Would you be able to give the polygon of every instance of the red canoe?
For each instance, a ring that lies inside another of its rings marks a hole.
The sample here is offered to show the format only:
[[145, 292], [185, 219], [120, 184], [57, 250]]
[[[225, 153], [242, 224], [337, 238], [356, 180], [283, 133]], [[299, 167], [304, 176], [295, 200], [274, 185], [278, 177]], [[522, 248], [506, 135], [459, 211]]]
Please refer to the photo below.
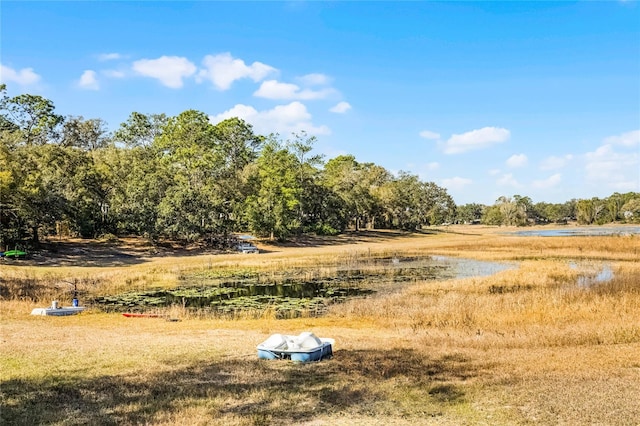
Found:
[[165, 315], [158, 314], [142, 313], [123, 313], [122, 315], [126, 317], [137, 318], [155, 318], [164, 317]]

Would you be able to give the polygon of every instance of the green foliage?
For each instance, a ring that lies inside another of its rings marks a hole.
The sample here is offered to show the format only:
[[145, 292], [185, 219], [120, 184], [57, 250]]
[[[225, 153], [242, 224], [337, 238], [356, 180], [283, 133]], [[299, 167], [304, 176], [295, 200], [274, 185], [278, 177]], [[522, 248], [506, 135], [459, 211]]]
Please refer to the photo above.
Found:
[[111, 233], [107, 233], [100, 236], [100, 241], [108, 243], [117, 243], [118, 241], [118, 237], [115, 235]]
[[500, 225], [504, 224], [505, 220], [503, 213], [498, 205], [493, 205], [495, 206], [488, 207], [484, 212], [481, 220], [482, 224], [489, 225]]
[[113, 141], [124, 144], [129, 147], [144, 146], [149, 146], [161, 135], [163, 130], [167, 123], [168, 117], [164, 114], [155, 114], [147, 115], [136, 112], [132, 112], [126, 122], [122, 123], [119, 128], [114, 134]]
[[340, 230], [336, 229], [331, 226], [327, 224], [317, 224], [313, 230], [317, 235], [326, 236], [334, 236], [340, 234]]
[[[391, 174], [385, 169], [372, 163], [358, 163], [352, 155], [342, 155], [330, 160], [325, 167], [322, 181], [325, 186], [342, 199], [343, 207], [343, 215], [348, 218], [357, 231], [362, 227], [376, 228], [376, 221], [384, 226], [393, 223], [394, 217], [393, 209], [397, 212], [402, 208], [397, 206], [397, 202], [404, 202], [402, 197], [396, 197], [389, 185], [393, 184], [394, 180]], [[400, 224], [395, 223], [396, 228]], [[402, 187], [401, 183], [397, 187]]]
[[458, 223], [464, 223], [468, 224], [477, 223], [481, 221], [484, 211], [486, 207], [480, 204], [474, 203], [469, 203], [464, 205], [457, 207], [456, 214], [456, 219]]
[[[53, 102], [38, 95], [23, 94], [12, 98], [4, 98], [2, 102], [2, 127], [9, 130], [14, 129], [19, 131], [22, 135], [22, 139], [26, 145], [38, 144], [42, 145], [58, 138], [57, 128], [64, 121], [63, 117], [54, 113], [55, 108]], [[4, 93], [5, 86], [1, 88]]]
[[414, 230], [424, 226], [454, 222], [456, 208], [452, 198], [448, 195], [444, 189], [431, 182], [422, 182], [417, 176], [401, 171], [397, 179], [389, 178], [381, 187], [379, 192], [381, 220], [383, 226], [408, 230]]
[[638, 197], [631, 198], [623, 205], [621, 209], [624, 220], [630, 223], [640, 223], [640, 195], [636, 194]]
[[597, 222], [602, 216], [605, 206], [604, 202], [598, 198], [593, 198], [589, 200], [579, 200], [576, 206], [578, 223], [583, 224], [592, 224]]
[[66, 119], [62, 127], [62, 134], [61, 145], [69, 147], [76, 147], [88, 150], [93, 150], [104, 147], [108, 144], [109, 140], [106, 128], [106, 122], [100, 119], [89, 119], [85, 120], [82, 116], [76, 117], [71, 116]]
[[250, 230], [256, 234], [272, 238], [283, 239], [296, 232], [301, 228], [298, 212], [302, 190], [296, 171], [297, 161], [296, 157], [285, 148], [275, 139], [271, 139], [265, 145], [256, 163], [254, 178], [257, 183], [256, 192], [247, 198], [245, 205]]
[[53, 102], [40, 96], [25, 94], [9, 98], [5, 86], [0, 84], [0, 248], [24, 244], [28, 240], [37, 245], [41, 235], [52, 235], [63, 228], [83, 237], [133, 234], [153, 239], [168, 238], [186, 243], [201, 242], [224, 245], [232, 233], [249, 231], [260, 236], [282, 239], [305, 232], [334, 235], [348, 228], [392, 228], [412, 231], [425, 226], [457, 222], [516, 225], [577, 220], [584, 224], [618, 222], [640, 223], [640, 195], [636, 193], [614, 194], [604, 199], [572, 200], [562, 204], [535, 203], [527, 196], [500, 197], [490, 208], [475, 203], [457, 207], [445, 189], [404, 171], [395, 176], [384, 168], [372, 163], [359, 163], [353, 155], [340, 155], [324, 163], [322, 156], [312, 153], [316, 138], [301, 132], [282, 142], [276, 134], [268, 137], [255, 134], [251, 125], [237, 118], [231, 118], [213, 125], [204, 111], [188, 110], [176, 115], [132, 113], [111, 136], [104, 120], [70, 116], [65, 120], [55, 113]]
[[101, 177], [101, 187], [106, 199], [100, 206], [100, 210], [106, 229], [117, 234], [133, 234], [155, 239], [160, 235], [157, 225], [159, 211], [158, 208], [173, 180], [169, 169], [150, 147], [139, 146], [132, 148], [122, 149], [111, 147], [96, 151], [94, 155], [98, 172]]

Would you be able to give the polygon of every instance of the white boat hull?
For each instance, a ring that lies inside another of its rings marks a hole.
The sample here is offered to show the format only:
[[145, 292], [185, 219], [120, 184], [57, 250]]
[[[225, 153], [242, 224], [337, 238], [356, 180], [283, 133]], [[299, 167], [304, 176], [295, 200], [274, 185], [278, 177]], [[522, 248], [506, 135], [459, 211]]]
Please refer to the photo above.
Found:
[[47, 308], [36, 308], [32, 310], [31, 315], [46, 316], [65, 316], [77, 314], [81, 312], [87, 308], [83, 307], [60, 307], [56, 308], [51, 307]]
[[289, 359], [293, 361], [302, 362], [319, 361], [323, 359], [332, 357], [333, 353], [332, 346], [334, 343], [334, 339], [324, 338], [318, 338], [311, 333], [302, 333], [298, 336], [275, 334], [268, 339], [257, 346], [258, 356], [261, 359], [273, 360], [276, 359]]

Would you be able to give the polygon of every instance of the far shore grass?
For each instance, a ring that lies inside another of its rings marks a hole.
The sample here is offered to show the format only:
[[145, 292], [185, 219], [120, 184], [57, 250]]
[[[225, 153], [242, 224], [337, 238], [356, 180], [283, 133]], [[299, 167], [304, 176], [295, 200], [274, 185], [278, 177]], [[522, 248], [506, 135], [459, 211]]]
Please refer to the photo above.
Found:
[[[282, 245], [259, 244], [263, 254], [169, 253], [159, 257], [142, 253], [127, 264], [43, 265], [13, 262], [0, 265], [1, 300], [0, 305], [0, 423], [32, 425], [136, 424], [169, 425], [354, 424], [535, 425], [577, 424], [638, 425], [640, 418], [640, 235], [585, 237], [525, 237], [512, 235], [504, 228], [453, 226], [415, 234], [367, 232]], [[295, 267], [324, 268], [353, 257], [439, 255], [518, 263], [518, 267], [486, 277], [414, 282], [399, 291], [333, 305], [325, 316], [277, 320], [268, 311], [259, 319], [237, 317], [233, 320], [196, 315], [178, 306], [167, 308], [167, 315], [181, 320], [173, 323], [160, 318], [133, 319], [93, 309], [75, 316], [57, 318], [29, 316], [32, 308], [49, 305], [55, 297], [68, 304], [70, 282], [78, 285], [84, 296], [152, 287], [174, 287], [182, 273], [206, 269], [225, 271], [252, 269], [266, 274]], [[274, 333], [297, 334], [305, 330], [336, 339], [333, 359], [311, 364], [257, 360], [255, 346]], [[579, 276], [596, 275], [605, 264], [613, 273], [612, 279], [578, 286]]]

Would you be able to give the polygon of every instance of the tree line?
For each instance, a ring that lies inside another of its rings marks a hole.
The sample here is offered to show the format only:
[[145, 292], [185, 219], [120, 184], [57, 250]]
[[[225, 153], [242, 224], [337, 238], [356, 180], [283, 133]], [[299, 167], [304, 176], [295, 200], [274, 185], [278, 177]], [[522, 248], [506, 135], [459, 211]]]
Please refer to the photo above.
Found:
[[457, 206], [456, 218], [459, 223], [479, 223], [490, 225], [524, 226], [532, 224], [543, 224], [552, 223], [565, 224], [569, 222], [576, 222], [583, 225], [597, 224], [601, 225], [614, 222], [631, 223], [640, 223], [640, 193], [630, 192], [622, 194], [617, 192], [605, 198], [575, 199], [562, 203], [533, 202], [530, 197], [518, 195], [510, 197], [503, 196], [498, 198], [493, 206], [489, 206], [473, 203]]
[[[540, 203], [534, 205], [528, 197], [503, 198], [493, 206], [470, 204], [458, 207], [444, 188], [406, 172], [395, 175], [377, 164], [359, 162], [353, 155], [341, 155], [328, 160], [312, 153], [316, 139], [302, 132], [284, 140], [277, 134], [257, 135], [250, 124], [233, 117], [214, 125], [203, 111], [187, 110], [175, 116], [134, 112], [112, 133], [103, 120], [57, 115], [53, 101], [30, 93], [8, 98], [5, 85], [0, 85], [0, 249], [17, 245], [38, 244], [42, 236], [71, 235], [93, 238], [108, 234], [142, 236], [152, 240], [167, 239], [186, 243], [201, 242], [222, 246], [233, 232], [250, 232], [258, 236], [281, 239], [304, 233], [337, 234], [347, 229], [378, 228], [415, 230], [425, 226], [459, 222], [499, 224], [524, 224], [531, 220], [559, 221], [575, 216], [589, 223], [611, 220], [640, 218], [640, 194], [612, 195], [603, 206], [593, 200], [572, 201], [573, 208]], [[634, 212], [631, 217], [623, 217], [626, 211]]]

